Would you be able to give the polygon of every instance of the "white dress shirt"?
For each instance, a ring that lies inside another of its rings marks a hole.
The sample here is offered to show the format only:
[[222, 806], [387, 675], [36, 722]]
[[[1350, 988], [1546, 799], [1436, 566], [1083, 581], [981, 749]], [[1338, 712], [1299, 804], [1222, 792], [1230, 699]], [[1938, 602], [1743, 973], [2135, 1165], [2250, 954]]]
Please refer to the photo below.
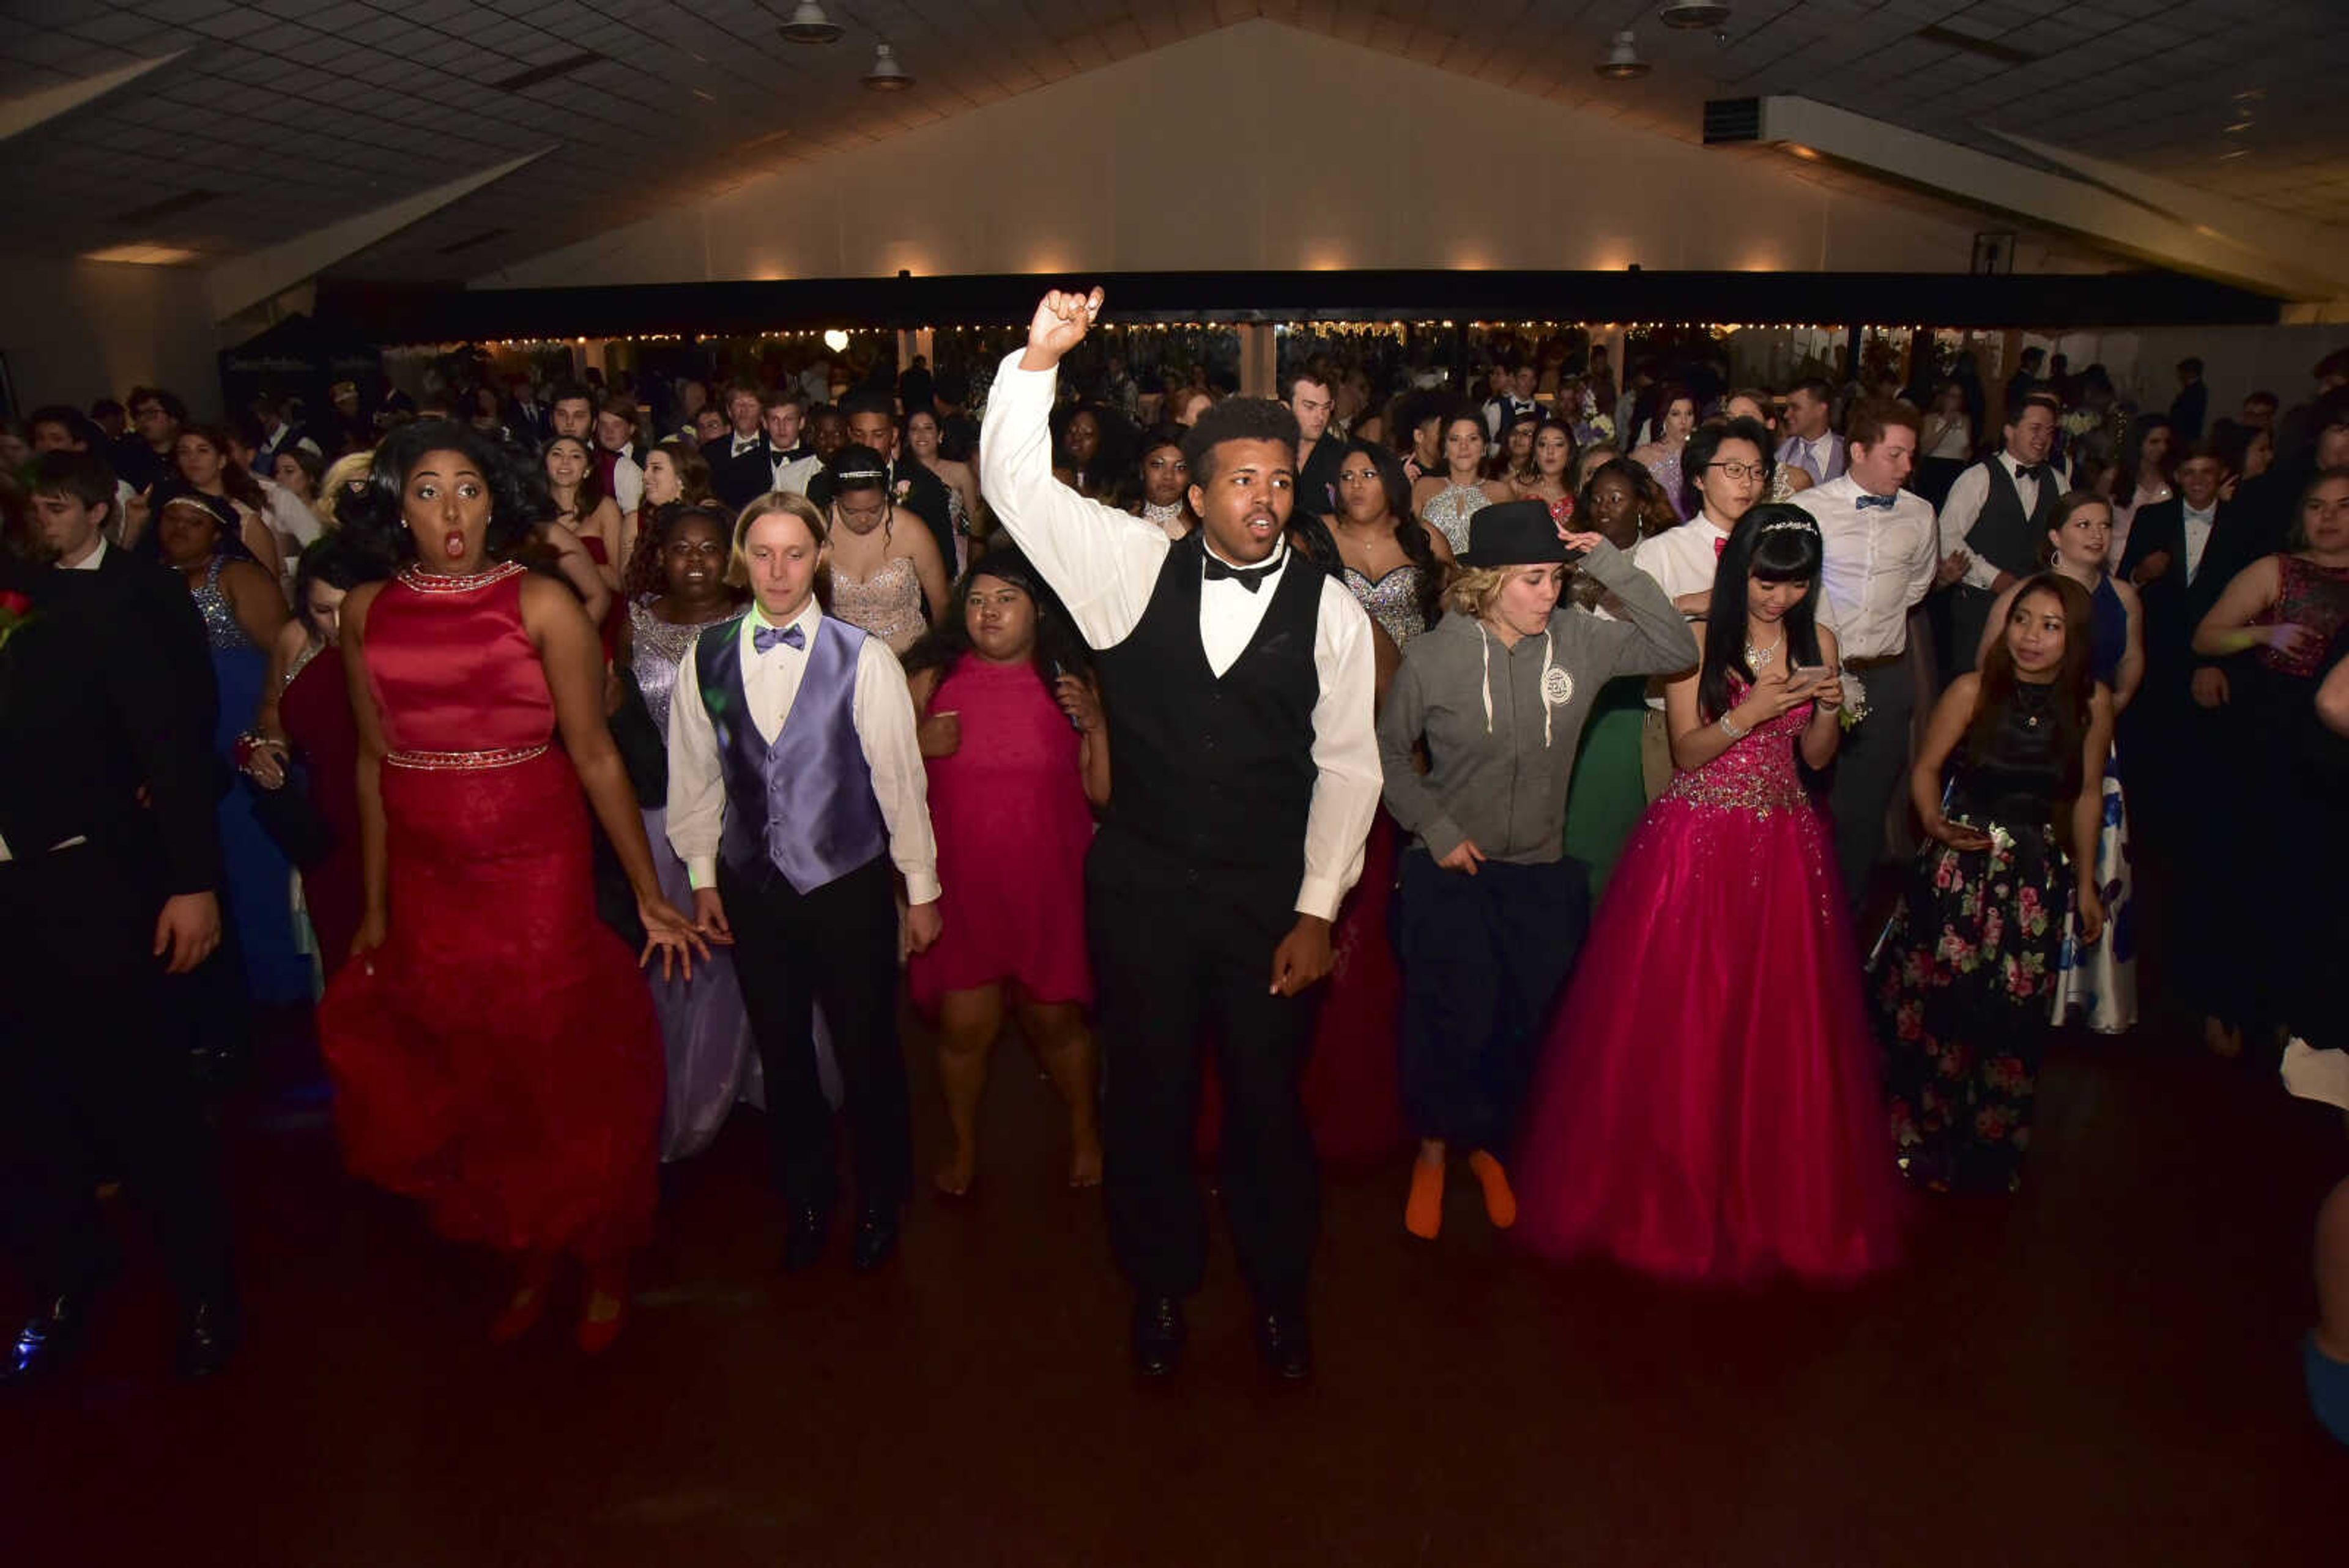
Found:
[[1837, 629], [1843, 660], [1885, 659], [1905, 651], [1908, 613], [1931, 588], [1940, 556], [1936, 519], [1930, 504], [1912, 492], [1899, 491], [1891, 508], [1857, 508], [1862, 488], [1848, 473], [1797, 493], [1791, 503], [1810, 514], [1821, 528], [1824, 552], [1820, 587]]
[[[1940, 551], [1944, 557], [1967, 547], [1966, 540], [1988, 500], [1990, 481], [1985, 464], [1972, 464], [1952, 484], [1939, 518]], [[2040, 480], [2019, 474], [2019, 463], [2011, 452], [2002, 451], [1996, 458], [2013, 483], [2026, 516], [2033, 512], [2038, 503]], [[1962, 580], [1969, 586], [1995, 592], [1995, 579], [2002, 569], [1984, 559], [1978, 552], [1969, 552], [1971, 557]], [[2064, 486], [2064, 472], [2052, 462], [2046, 465], [2047, 476], [2060, 493]]]
[[[1055, 396], [1056, 372], [1023, 370], [1016, 350], [999, 368], [987, 407], [980, 450], [982, 491], [997, 516], [1061, 598], [1090, 647], [1105, 649], [1123, 641], [1142, 620], [1173, 541], [1155, 524], [1079, 495], [1051, 476], [1048, 418]], [[1382, 777], [1376, 740], [1373, 651], [1368, 618], [1353, 597], [1335, 578], [1321, 579], [1314, 649], [1319, 691], [1314, 710], [1311, 756], [1317, 770], [1305, 831], [1303, 877], [1294, 908], [1300, 913], [1330, 919], [1361, 870], [1363, 846], [1380, 800]], [[1254, 593], [1231, 578], [1202, 582], [1199, 618], [1202, 648], [1212, 671], [1221, 676], [1246, 649], [1287, 572], [1315, 570], [1284, 549], [1270, 577]]]
[[[904, 670], [885, 642], [867, 636], [860, 649], [851, 712], [888, 836], [892, 860], [905, 878], [910, 904], [930, 904], [939, 897], [935, 839], [926, 806], [926, 775], [916, 736], [915, 713]], [[694, 650], [688, 647], [671, 701], [666, 826], [669, 840], [696, 889], [714, 887], [727, 793], [718, 741], [694, 673]], [[791, 624], [801, 627], [806, 644], [801, 649], [780, 644], [761, 655], [754, 646], [756, 628], [771, 624], [755, 606], [737, 629], [745, 697], [756, 732], [770, 747], [781, 732], [798, 694], [823, 612], [812, 597]]]
[[[1689, 593], [1710, 593], [1720, 555], [1730, 535], [1701, 509], [1696, 516], [1662, 533], [1637, 542], [1631, 555], [1632, 563], [1656, 581], [1668, 597], [1675, 600]], [[1649, 682], [1648, 706], [1658, 711], [1662, 711], [1664, 679], [1659, 678]]]
[[2190, 585], [2198, 575], [2215, 525], [2216, 505], [2207, 511], [2199, 512], [2180, 500], [2186, 551], [2184, 566], [2187, 582]]
[[824, 469], [822, 459], [811, 452], [799, 458], [772, 466], [771, 476], [773, 489], [780, 493], [805, 495], [813, 478]]
[[616, 452], [614, 472], [614, 497], [624, 518], [635, 516], [640, 505], [644, 483], [642, 468], [627, 451]]

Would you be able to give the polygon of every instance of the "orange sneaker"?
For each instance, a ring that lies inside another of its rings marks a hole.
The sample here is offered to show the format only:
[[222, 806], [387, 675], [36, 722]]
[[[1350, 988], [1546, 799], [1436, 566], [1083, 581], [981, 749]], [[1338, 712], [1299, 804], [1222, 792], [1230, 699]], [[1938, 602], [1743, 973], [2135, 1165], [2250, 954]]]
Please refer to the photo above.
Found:
[[1482, 1188], [1485, 1204], [1491, 1223], [1497, 1229], [1509, 1229], [1517, 1219], [1517, 1204], [1505, 1170], [1498, 1159], [1487, 1151], [1478, 1150], [1472, 1153], [1469, 1159], [1470, 1168]]
[[1445, 1173], [1444, 1162], [1421, 1158], [1414, 1161], [1405, 1214], [1405, 1229], [1411, 1234], [1423, 1240], [1436, 1240], [1441, 1229]]

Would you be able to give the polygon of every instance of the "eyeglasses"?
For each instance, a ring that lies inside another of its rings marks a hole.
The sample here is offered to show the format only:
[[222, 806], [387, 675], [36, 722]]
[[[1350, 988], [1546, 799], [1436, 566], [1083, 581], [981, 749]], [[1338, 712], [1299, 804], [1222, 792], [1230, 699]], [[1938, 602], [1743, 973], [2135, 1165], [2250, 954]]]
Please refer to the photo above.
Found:
[[1713, 462], [1706, 466], [1710, 469], [1720, 470], [1731, 479], [1761, 481], [1767, 476], [1768, 471], [1766, 465], [1731, 462]]

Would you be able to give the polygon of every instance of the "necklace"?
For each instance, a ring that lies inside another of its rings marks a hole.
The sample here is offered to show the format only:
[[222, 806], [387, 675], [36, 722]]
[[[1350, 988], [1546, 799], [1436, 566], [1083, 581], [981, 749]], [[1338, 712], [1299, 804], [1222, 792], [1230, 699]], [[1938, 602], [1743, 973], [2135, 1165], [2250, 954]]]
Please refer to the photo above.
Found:
[[1764, 669], [1775, 660], [1784, 646], [1785, 639], [1783, 632], [1778, 641], [1766, 649], [1757, 649], [1749, 636], [1745, 643], [1744, 653], [1748, 668], [1758, 677]]

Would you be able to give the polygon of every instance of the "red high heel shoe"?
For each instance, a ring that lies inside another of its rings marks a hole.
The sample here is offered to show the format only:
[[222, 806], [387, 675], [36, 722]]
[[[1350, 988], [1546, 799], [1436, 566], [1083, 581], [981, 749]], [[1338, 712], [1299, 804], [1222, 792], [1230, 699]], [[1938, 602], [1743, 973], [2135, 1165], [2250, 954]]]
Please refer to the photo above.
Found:
[[523, 1261], [518, 1267], [515, 1288], [503, 1310], [493, 1321], [488, 1333], [492, 1345], [508, 1345], [526, 1335], [543, 1316], [556, 1263], [553, 1256], [533, 1256]]
[[597, 1355], [607, 1350], [617, 1338], [627, 1319], [629, 1303], [625, 1267], [616, 1263], [594, 1266], [588, 1272], [585, 1299], [574, 1337], [575, 1345], [584, 1355]]

